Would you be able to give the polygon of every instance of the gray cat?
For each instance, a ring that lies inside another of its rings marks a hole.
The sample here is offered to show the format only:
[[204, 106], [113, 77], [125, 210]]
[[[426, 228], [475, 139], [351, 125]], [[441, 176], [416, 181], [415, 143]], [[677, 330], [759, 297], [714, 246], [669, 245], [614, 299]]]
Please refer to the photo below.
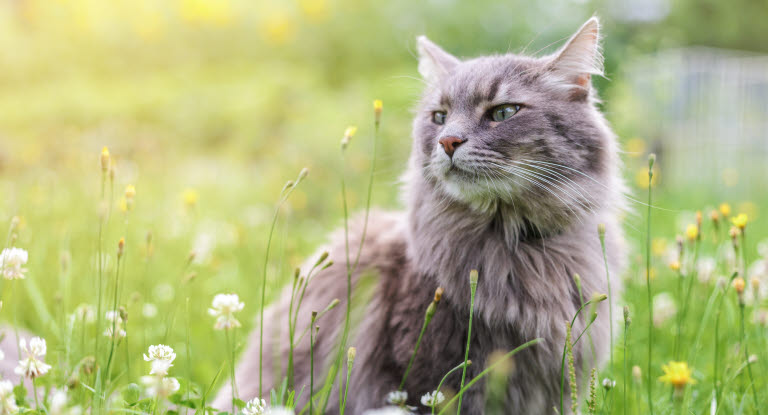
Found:
[[[385, 404], [385, 394], [398, 388], [423, 322], [424, 312], [438, 286], [446, 291], [426, 334], [404, 389], [409, 395], [408, 403], [426, 412], [418, 397], [435, 389], [444, 374], [464, 359], [470, 301], [469, 272], [479, 270], [468, 380], [486, 368], [491, 352], [512, 349], [538, 336], [546, 340], [516, 355], [506, 390], [506, 413], [525, 414], [552, 413], [559, 404], [561, 355], [565, 337], [565, 321], [571, 319], [581, 302], [573, 275], [580, 274], [585, 298], [608, 290], [597, 228], [604, 223], [613, 297], [619, 297], [625, 250], [619, 219], [624, 192], [616, 139], [597, 107], [590, 76], [602, 73], [598, 19], [590, 18], [557, 53], [540, 58], [510, 54], [459, 60], [424, 37], [418, 38], [419, 70], [427, 84], [413, 124], [413, 147], [404, 180], [405, 212], [373, 212], [354, 283], [366, 272], [375, 272], [377, 285], [348, 343], [358, 349], [351, 378], [347, 413], [354, 415]], [[344, 319], [346, 282], [344, 234], [334, 234], [328, 249], [335, 264], [314, 278], [300, 313], [299, 332], [309, 325], [310, 310], [321, 310], [335, 297], [343, 302], [321, 320], [315, 353], [320, 364], [316, 364], [316, 385], [323, 383], [328, 362], [334, 358]], [[264, 394], [281, 383], [288, 350], [287, 323], [289, 291], [267, 311], [264, 329]], [[576, 366], [599, 364], [608, 356], [610, 324], [606, 300], [598, 309], [599, 316], [591, 330], [598, 362], [593, 362], [583, 340], [576, 349]], [[240, 396], [246, 400], [258, 395], [258, 331], [253, 336], [236, 373]], [[462, 414], [484, 414], [485, 385], [479, 381], [463, 398]], [[306, 338], [296, 352], [296, 388], [309, 387], [309, 344]], [[362, 218], [350, 223], [350, 246], [356, 248], [362, 235]], [[231, 408], [229, 387], [223, 389], [214, 405]], [[458, 391], [461, 373], [449, 377], [444, 387]], [[334, 391], [326, 413], [338, 413], [338, 393]], [[573, 330], [578, 334], [586, 323], [580, 318]]]

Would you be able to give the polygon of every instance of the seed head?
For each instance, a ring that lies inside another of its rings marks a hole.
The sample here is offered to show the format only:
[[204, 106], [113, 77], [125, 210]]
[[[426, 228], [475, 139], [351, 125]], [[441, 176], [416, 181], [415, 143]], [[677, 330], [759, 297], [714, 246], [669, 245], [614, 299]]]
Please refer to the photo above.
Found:
[[438, 287], [435, 292], [433, 302], [438, 303], [439, 303], [441, 299], [444, 292], [444, 290], [442, 287]]
[[478, 271], [476, 270], [471, 270], [470, 273], [470, 284], [476, 286], [478, 282]]

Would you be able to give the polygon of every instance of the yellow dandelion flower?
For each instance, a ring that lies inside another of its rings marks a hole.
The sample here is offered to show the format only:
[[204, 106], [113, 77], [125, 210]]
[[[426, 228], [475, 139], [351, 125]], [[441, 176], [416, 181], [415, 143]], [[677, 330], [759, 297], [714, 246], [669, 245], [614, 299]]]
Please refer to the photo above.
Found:
[[110, 154], [108, 149], [105, 145], [102, 149], [100, 157], [100, 162], [101, 168], [104, 173], [106, 173], [109, 168], [110, 164]]
[[182, 199], [185, 205], [190, 208], [195, 206], [198, 202], [199, 196], [198, 192], [194, 189], [188, 188], [184, 190], [182, 195]]
[[677, 261], [672, 261], [669, 265], [670, 269], [674, 271], [679, 271], [680, 269], [680, 262], [676, 260]]
[[719, 210], [722, 215], [727, 218], [731, 213], [731, 206], [727, 203], [723, 203], [719, 205]]
[[677, 389], [681, 389], [690, 384], [695, 384], [696, 380], [692, 378], [692, 371], [686, 362], [682, 362], [671, 361], [667, 364], [661, 366], [664, 373], [665, 374], [657, 379], [666, 384], [674, 386]]
[[350, 126], [345, 130], [344, 135], [341, 141], [341, 145], [342, 149], [345, 149], [348, 145], [352, 137], [356, 134], [357, 130], [357, 126]]
[[689, 224], [686, 229], [686, 237], [687, 237], [689, 241], [693, 241], [697, 239], [698, 235], [698, 228], [699, 227], [694, 224]]
[[660, 257], [665, 254], [667, 249], [668, 243], [665, 238], [653, 238], [651, 245], [651, 250], [654, 256]]
[[748, 216], [744, 213], [740, 213], [740, 214], [732, 218], [731, 219], [732, 224], [741, 230], [745, 229], [746, 225], [748, 221]]
[[129, 200], [134, 198], [136, 194], [136, 190], [134, 185], [128, 185], [125, 190], [125, 198]]
[[378, 124], [380, 121], [381, 116], [383, 109], [383, 104], [382, 100], [378, 99], [377, 99], [373, 101], [373, 105], [375, 117], [375, 122]]

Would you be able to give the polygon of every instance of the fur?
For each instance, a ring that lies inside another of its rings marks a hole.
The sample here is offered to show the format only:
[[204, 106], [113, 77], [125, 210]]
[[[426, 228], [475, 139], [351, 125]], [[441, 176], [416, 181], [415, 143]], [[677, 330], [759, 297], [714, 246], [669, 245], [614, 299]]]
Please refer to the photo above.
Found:
[[[619, 218], [624, 190], [620, 177], [617, 141], [598, 109], [588, 76], [601, 73], [597, 18], [591, 18], [556, 54], [537, 58], [510, 54], [458, 60], [425, 38], [419, 38], [419, 69], [428, 84], [414, 119], [412, 152], [404, 179], [405, 212], [373, 212], [353, 284], [357, 287], [366, 272], [377, 276], [372, 296], [360, 301], [363, 311], [356, 322], [349, 343], [358, 349], [352, 373], [347, 413], [354, 415], [385, 404], [385, 394], [398, 388], [423, 322], [424, 312], [438, 286], [446, 291], [426, 334], [405, 387], [409, 404], [419, 407], [419, 396], [435, 389], [444, 374], [463, 360], [470, 304], [469, 271], [477, 268], [479, 275], [470, 353], [469, 380], [483, 370], [493, 351], [508, 351], [538, 336], [545, 340], [515, 357], [515, 369], [509, 375], [506, 397], [508, 413], [546, 413], [559, 404], [561, 355], [565, 336], [565, 322], [570, 320], [581, 303], [573, 275], [580, 274], [585, 298], [608, 291], [597, 229], [599, 222], [605, 225], [613, 297], [619, 297], [625, 250]], [[298, 333], [309, 325], [310, 310], [322, 310], [334, 297], [342, 300], [339, 306], [322, 318], [316, 346], [316, 385], [323, 382], [328, 362], [333, 358], [344, 319], [346, 284], [344, 233], [334, 233], [327, 250], [336, 264], [319, 273], [310, 286], [299, 316]], [[265, 319], [264, 394], [281, 383], [288, 350], [287, 320], [290, 292], [288, 288], [279, 301], [268, 309]], [[256, 330], [235, 374], [241, 397], [249, 399], [258, 395], [258, 334]], [[608, 355], [610, 321], [606, 301], [598, 307], [598, 318], [591, 330], [599, 360]], [[309, 344], [306, 338], [296, 349], [296, 388], [309, 387]], [[485, 387], [481, 381], [464, 396], [462, 414], [484, 414]], [[492, 121], [487, 112], [498, 104], [521, 104], [520, 111], [505, 121]], [[438, 143], [440, 137], [456, 136], [466, 140], [450, 158]], [[358, 247], [364, 222], [358, 218], [350, 223], [350, 247]], [[589, 354], [581, 341], [575, 351], [578, 371]], [[215, 403], [220, 409], [229, 407], [230, 389], [226, 386]], [[449, 377], [444, 388], [459, 390], [460, 373]], [[338, 392], [333, 391], [327, 413], [338, 413]], [[434, 111], [447, 112], [443, 126], [433, 122]], [[585, 321], [580, 318], [573, 331], [582, 331]], [[615, 316], [622, 313], [612, 298]]]

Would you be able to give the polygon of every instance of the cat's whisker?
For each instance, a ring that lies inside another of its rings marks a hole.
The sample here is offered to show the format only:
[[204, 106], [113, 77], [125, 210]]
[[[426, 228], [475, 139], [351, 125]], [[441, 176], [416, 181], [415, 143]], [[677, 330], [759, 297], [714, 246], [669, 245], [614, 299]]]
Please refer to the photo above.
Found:
[[[584, 208], [588, 213], [594, 213], [594, 210], [589, 202], [583, 194], [577, 190], [563, 182], [555, 178], [549, 176], [545, 174], [541, 174], [530, 170], [523, 167], [517, 167], [520, 169], [528, 173], [540, 178], [556, 187]], [[575, 195], [560, 186], [555, 183], [559, 183], [569, 187], [574, 191]], [[549, 180], [556, 182], [552, 183]]]
[[[556, 175], [561, 178], [576, 186], [581, 190], [580, 195], [589, 201], [591, 199], [595, 198], [582, 186], [577, 182], [561, 173], [551, 169], [522, 161], [516, 161], [514, 162], [521, 164]], [[569, 187], [573, 189], [573, 185]]]

